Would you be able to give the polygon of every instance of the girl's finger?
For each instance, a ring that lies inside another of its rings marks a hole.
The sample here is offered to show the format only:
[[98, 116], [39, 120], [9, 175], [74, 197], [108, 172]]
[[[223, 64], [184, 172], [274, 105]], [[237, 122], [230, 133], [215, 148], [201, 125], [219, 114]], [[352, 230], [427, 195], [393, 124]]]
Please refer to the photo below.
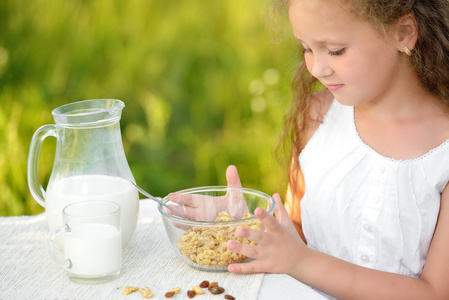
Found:
[[289, 232], [297, 234], [295, 227], [287, 211], [282, 203], [280, 196], [276, 194], [272, 196], [275, 200], [276, 204], [275, 214], [276, 218], [280, 225], [281, 226], [285, 228]]
[[261, 240], [263, 236], [263, 233], [259, 230], [252, 229], [244, 227], [238, 227], [235, 233], [237, 237], [244, 238], [245, 238], [256, 243], [259, 243]]
[[251, 258], [257, 258], [257, 247], [250, 245], [245, 245], [235, 241], [231, 240], [227, 242], [227, 249], [232, 251], [234, 252], [238, 252], [238, 253]]
[[256, 217], [260, 220], [265, 229], [265, 231], [275, 231], [279, 230], [281, 226], [279, 222], [272, 216], [266, 212], [266, 211], [259, 207], [257, 208], [256, 208], [254, 212]]
[[[231, 190], [227, 192], [225, 197], [226, 201], [226, 207], [230, 214], [238, 218], [242, 218], [244, 214], [248, 213], [248, 209], [245, 198], [244, 194], [239, 190], [242, 186], [237, 170], [237, 169], [233, 164], [227, 167], [226, 173], [227, 185]], [[237, 189], [233, 191], [232, 189]]]
[[263, 271], [257, 261], [251, 261], [253, 262], [245, 263], [232, 264], [228, 266], [228, 271], [234, 273], [258, 273], [263, 272]]
[[226, 171], [226, 177], [228, 185], [228, 187], [233, 188], [240, 188], [242, 187], [240, 179], [238, 174], [237, 169], [234, 165], [229, 165]]
[[290, 221], [290, 218], [287, 211], [286, 210], [279, 195], [277, 193], [273, 195], [276, 205], [275, 211], [274, 212], [276, 217], [281, 224], [287, 220]]

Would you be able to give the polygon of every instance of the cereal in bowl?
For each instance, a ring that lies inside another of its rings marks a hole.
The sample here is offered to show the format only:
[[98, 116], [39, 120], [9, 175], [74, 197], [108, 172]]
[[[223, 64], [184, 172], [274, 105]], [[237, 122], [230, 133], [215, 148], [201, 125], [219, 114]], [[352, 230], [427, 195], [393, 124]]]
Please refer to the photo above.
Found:
[[[239, 227], [245, 227], [260, 230], [260, 220], [254, 222], [246, 225], [209, 228], [207, 227], [194, 227], [187, 230], [178, 241], [178, 247], [180, 251], [185, 257], [201, 266], [212, 268], [226, 268], [229, 264], [238, 263], [245, 261], [247, 257], [238, 253], [228, 250], [226, 246], [228, 240], [233, 240], [248, 245], [255, 245], [255, 243], [244, 238], [240, 238], [235, 235], [235, 230]], [[218, 214], [214, 221], [231, 221], [235, 219], [227, 213], [223, 211]], [[242, 219], [252, 217], [252, 214], [245, 214]]]

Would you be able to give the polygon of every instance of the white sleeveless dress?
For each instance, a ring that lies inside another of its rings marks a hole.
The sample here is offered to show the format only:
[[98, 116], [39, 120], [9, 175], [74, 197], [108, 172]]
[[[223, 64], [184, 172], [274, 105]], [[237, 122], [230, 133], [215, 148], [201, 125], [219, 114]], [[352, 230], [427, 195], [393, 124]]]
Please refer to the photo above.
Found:
[[301, 202], [301, 213], [303, 229], [309, 247], [364, 267], [401, 274], [417, 278], [421, 274], [427, 255], [429, 246], [434, 232], [440, 206], [440, 196], [449, 179], [449, 140], [421, 157], [409, 160], [397, 160], [385, 157], [377, 153], [362, 141], [357, 132], [354, 120], [354, 107], [342, 105], [334, 100], [322, 123], [299, 156], [300, 164], [305, 180], [305, 194]]

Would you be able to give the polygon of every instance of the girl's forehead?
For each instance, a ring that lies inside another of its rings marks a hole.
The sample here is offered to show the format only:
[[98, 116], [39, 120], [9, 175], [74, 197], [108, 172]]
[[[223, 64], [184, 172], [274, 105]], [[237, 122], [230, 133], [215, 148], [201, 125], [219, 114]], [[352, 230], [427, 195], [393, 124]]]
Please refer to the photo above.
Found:
[[358, 19], [355, 15], [339, 5], [342, 1], [334, 0], [290, 0], [289, 13], [290, 21], [292, 25], [295, 37], [301, 40], [310, 36], [315, 40], [323, 40], [327, 41], [333, 39], [338, 40], [361, 30], [369, 30], [374, 28], [365, 22]]
[[347, 6], [342, 4], [347, 2], [340, 0], [291, 0], [289, 6], [289, 11], [304, 11], [310, 14], [325, 16], [331, 16], [336, 17], [334, 16], [339, 15], [342, 13], [346, 16], [356, 20], [356, 16], [348, 11]]
[[289, 15], [294, 34], [296, 38], [307, 43], [309, 41], [316, 41], [333, 43], [334, 42], [343, 42], [347, 40], [369, 35], [377, 37], [381, 33], [371, 24], [362, 20], [348, 9], [339, 5], [343, 1], [335, 0], [290, 0]]
[[[345, 7], [349, 4], [350, 0], [290, 0], [288, 1], [289, 5], [302, 4], [300, 3], [313, 4], [334, 5], [338, 6], [339, 7]], [[359, 0], [362, 1], [367, 1], [365, 0]]]

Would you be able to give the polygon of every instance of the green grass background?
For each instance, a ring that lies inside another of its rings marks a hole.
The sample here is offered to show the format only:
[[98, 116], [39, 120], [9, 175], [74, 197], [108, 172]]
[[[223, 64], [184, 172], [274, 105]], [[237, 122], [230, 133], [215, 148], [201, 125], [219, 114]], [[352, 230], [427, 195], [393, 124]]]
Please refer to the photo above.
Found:
[[[230, 163], [237, 166], [243, 185], [271, 194], [280, 191], [281, 169], [273, 154], [282, 128], [282, 118], [290, 102], [289, 84], [296, 61], [296, 51], [291, 40], [287, 16], [281, 16], [276, 23], [270, 21], [271, 1], [261, 0], [34, 0], [0, 0], [0, 216], [36, 214], [45, 211], [31, 196], [26, 179], [28, 151], [32, 135], [41, 125], [54, 124], [50, 111], [66, 103], [87, 99], [114, 98], [125, 101], [121, 123], [122, 139], [129, 165], [138, 184], [154, 195], [161, 196], [180, 189], [208, 185], [226, 185], [225, 170]], [[42, 149], [39, 168], [40, 179], [45, 187], [51, 173], [56, 141], [52, 138], [47, 138]]]

